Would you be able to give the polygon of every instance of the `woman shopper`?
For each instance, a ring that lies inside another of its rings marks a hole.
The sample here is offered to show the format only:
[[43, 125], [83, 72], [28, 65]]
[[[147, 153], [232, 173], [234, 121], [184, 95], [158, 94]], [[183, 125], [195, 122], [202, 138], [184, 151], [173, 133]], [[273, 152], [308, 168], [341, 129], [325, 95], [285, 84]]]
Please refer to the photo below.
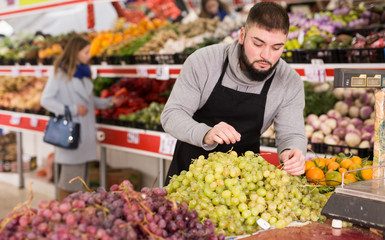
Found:
[[299, 175], [304, 173], [304, 155], [307, 149], [307, 141], [305, 135], [303, 112], [305, 104], [303, 83], [300, 77], [281, 57], [289, 29], [289, 18], [285, 9], [273, 2], [261, 2], [256, 4], [251, 8], [245, 25], [241, 30], [237, 41], [231, 44], [216, 44], [197, 50], [186, 59], [166, 104], [161, 116], [162, 126], [166, 132], [178, 139], [168, 173], [166, 186], [173, 175], [179, 175], [182, 170], [188, 170], [192, 160], [204, 155], [206, 159], [209, 153], [217, 151], [226, 152], [233, 148], [240, 155], [249, 150], [260, 153], [260, 135], [274, 122], [276, 133], [277, 150], [280, 157], [280, 161], [284, 163], [284, 170], [293, 175]]
[[75, 35], [70, 39], [63, 52], [54, 63], [54, 73], [49, 79], [43, 91], [41, 99], [41, 105], [46, 109], [56, 115], [64, 115], [65, 111], [65, 106], [68, 106], [72, 116], [73, 121], [80, 123], [80, 140], [78, 148], [73, 150], [57, 147], [55, 147], [55, 162], [61, 165], [60, 169], [57, 193], [60, 201], [73, 192], [83, 190], [83, 185], [80, 181], [68, 182], [73, 178], [78, 176], [87, 182], [88, 168], [87, 163], [96, 160], [96, 144], [96, 124], [94, 112], [94, 108], [104, 109], [119, 103], [119, 99], [112, 97], [102, 99], [93, 95], [93, 86], [89, 64], [91, 58], [90, 53], [90, 42], [81, 36]]
[[228, 5], [224, 3], [219, 0], [202, 0], [201, 3], [201, 8], [200, 17], [205, 18], [211, 18], [218, 17], [221, 22], [226, 16], [231, 15], [231, 11]]

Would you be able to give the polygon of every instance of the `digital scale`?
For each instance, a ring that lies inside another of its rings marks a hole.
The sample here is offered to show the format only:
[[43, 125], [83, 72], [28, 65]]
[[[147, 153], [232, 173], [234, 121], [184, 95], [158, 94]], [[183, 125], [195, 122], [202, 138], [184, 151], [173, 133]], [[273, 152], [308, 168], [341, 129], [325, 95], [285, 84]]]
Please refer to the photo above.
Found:
[[373, 167], [373, 180], [361, 181], [347, 184], [343, 184], [343, 177], [341, 186], [336, 187], [335, 190], [322, 210], [320, 214], [332, 219], [338, 219], [360, 225], [364, 227], [373, 228], [383, 231], [383, 239], [385, 239], [385, 180], [384, 176], [385, 164], [385, 106], [385, 99], [381, 96], [385, 96], [385, 70], [349, 69], [334, 69], [334, 88], [376, 88], [375, 115], [376, 113], [375, 128], [378, 133], [375, 137], [374, 142], [374, 148]]

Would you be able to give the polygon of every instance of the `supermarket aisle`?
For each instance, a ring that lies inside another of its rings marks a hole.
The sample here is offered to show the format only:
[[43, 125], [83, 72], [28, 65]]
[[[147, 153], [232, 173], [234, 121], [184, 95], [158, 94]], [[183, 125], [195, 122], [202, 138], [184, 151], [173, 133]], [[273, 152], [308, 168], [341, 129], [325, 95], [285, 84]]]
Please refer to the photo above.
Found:
[[8, 213], [12, 212], [15, 206], [28, 200], [29, 200], [30, 196], [29, 182], [33, 181], [32, 187], [33, 195], [33, 199], [31, 203], [31, 207], [36, 208], [40, 200], [45, 200], [49, 201], [55, 199], [55, 194], [54, 187], [51, 183], [44, 182], [38, 179], [32, 179], [26, 176], [25, 183], [26, 184], [24, 189], [20, 189], [17, 185], [4, 180], [7, 176], [7, 174], [2, 173], [0, 177], [0, 219], [6, 217]]

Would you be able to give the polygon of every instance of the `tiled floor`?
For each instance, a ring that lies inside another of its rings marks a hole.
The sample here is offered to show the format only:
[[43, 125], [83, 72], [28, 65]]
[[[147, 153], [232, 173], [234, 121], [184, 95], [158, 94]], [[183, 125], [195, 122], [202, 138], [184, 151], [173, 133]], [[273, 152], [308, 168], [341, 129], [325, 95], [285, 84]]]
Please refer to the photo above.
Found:
[[18, 175], [14, 173], [0, 173], [0, 219], [4, 218], [10, 213], [11, 213], [15, 206], [28, 200], [31, 196], [30, 191], [30, 182], [32, 182], [32, 186], [33, 198], [31, 203], [31, 207], [36, 208], [38, 204], [41, 200], [45, 200], [49, 201], [55, 199], [55, 189], [53, 184], [47, 182], [43, 179], [36, 178], [34, 173], [24, 173], [25, 181], [25, 187], [21, 189], [19, 187]]

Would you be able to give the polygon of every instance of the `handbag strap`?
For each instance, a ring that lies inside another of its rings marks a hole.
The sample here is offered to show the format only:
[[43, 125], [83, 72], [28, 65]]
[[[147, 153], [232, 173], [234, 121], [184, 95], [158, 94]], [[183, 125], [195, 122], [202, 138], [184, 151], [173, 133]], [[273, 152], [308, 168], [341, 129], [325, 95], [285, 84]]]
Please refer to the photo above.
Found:
[[65, 116], [64, 114], [65, 118], [66, 119], [69, 121], [72, 121], [72, 118], [70, 110], [68, 106], [66, 104], [65, 106]]

